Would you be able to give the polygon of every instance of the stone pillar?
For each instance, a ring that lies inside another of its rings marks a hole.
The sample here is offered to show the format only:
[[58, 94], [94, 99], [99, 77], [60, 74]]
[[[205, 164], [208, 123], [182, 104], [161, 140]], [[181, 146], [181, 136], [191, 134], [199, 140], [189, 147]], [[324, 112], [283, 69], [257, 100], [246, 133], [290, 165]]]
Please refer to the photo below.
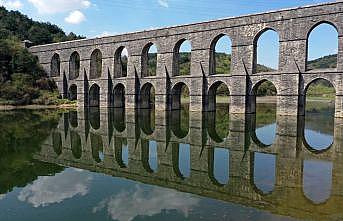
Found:
[[279, 68], [280, 76], [277, 94], [278, 97], [277, 112], [278, 115], [303, 115], [304, 113], [305, 101], [303, 91], [303, 83], [301, 73], [306, 71], [306, 62], [307, 48], [306, 40], [300, 39], [293, 39], [298, 36], [289, 36], [289, 31], [288, 27], [294, 26], [296, 24], [287, 24], [286, 22], [284, 29], [280, 34], [280, 45]]
[[[335, 106], [335, 117], [338, 118], [343, 118], [343, 97], [342, 78], [341, 76], [337, 77], [340, 78], [339, 81], [337, 81], [338, 84], [336, 89]], [[340, 75], [342, 75], [341, 73]]]
[[337, 65], [337, 69], [339, 72], [343, 72], [343, 36], [339, 36], [338, 41], [338, 50]]
[[164, 50], [166, 49], [161, 48], [157, 56], [157, 67], [156, 74], [157, 82], [155, 90], [155, 110], [158, 111], [164, 111], [169, 109], [169, 97], [170, 85], [169, 76], [172, 72], [173, 52], [169, 52]]
[[88, 106], [88, 102], [89, 84], [88, 80], [89, 78], [89, 60], [83, 60], [81, 57], [80, 64], [80, 74], [78, 78], [77, 91], [77, 104], [79, 108], [83, 108]]
[[111, 74], [110, 70], [113, 69], [113, 56], [109, 50], [102, 49], [102, 53], [103, 51], [102, 58], [102, 73], [101, 78], [96, 82], [99, 82], [100, 90], [100, 107], [102, 108], [106, 108], [110, 106], [110, 95], [112, 88], [110, 88]]
[[139, 90], [138, 77], [140, 77], [141, 71], [141, 56], [138, 52], [134, 52], [136, 53], [131, 55], [128, 58], [127, 75], [125, 95], [125, 103], [126, 101], [125, 107], [128, 109], [133, 109], [138, 108], [137, 101], [138, 103], [138, 96]]
[[251, 38], [248, 31], [240, 27], [238, 27], [235, 31], [236, 34], [232, 37], [232, 50], [231, 71], [232, 79], [231, 77], [230, 92], [231, 101], [230, 106], [230, 113], [239, 114], [250, 113], [254, 112], [251, 109], [251, 104], [255, 104], [248, 98], [251, 98], [249, 94], [251, 90], [249, 80], [249, 75], [253, 74], [254, 48]]
[[253, 172], [253, 168], [251, 164], [251, 157], [250, 152], [238, 151], [230, 151], [229, 168], [229, 176], [230, 192], [234, 193], [234, 195], [236, 195], [251, 198], [251, 194], [253, 191], [253, 187], [252, 189], [251, 183], [253, 183], [253, 178], [251, 175]]
[[191, 63], [191, 78], [192, 76], [191, 84], [189, 89], [190, 91], [190, 111], [197, 111], [197, 112], [206, 110], [205, 104], [206, 98], [206, 90], [205, 79], [209, 74], [209, 69], [210, 49], [204, 47], [201, 43], [202, 38], [198, 38], [200, 42], [192, 42]]
[[[280, 78], [279, 85], [277, 93], [277, 114], [280, 115], [293, 115], [297, 116], [299, 114], [303, 114], [304, 110], [303, 109], [305, 108], [299, 109], [299, 103], [299, 94], [300, 76], [299, 74], [295, 74], [283, 73]], [[302, 104], [305, 102], [300, 102]]]

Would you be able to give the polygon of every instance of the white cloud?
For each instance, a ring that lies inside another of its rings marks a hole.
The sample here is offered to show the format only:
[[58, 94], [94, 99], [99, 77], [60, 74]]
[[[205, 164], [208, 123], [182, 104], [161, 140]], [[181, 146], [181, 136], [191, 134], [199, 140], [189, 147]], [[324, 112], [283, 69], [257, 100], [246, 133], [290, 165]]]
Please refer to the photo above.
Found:
[[117, 34], [119, 34], [115, 32], [111, 32], [105, 31], [100, 34], [95, 36], [97, 38], [105, 37], [110, 36], [112, 36]]
[[62, 202], [63, 200], [72, 198], [77, 195], [85, 196], [89, 191], [89, 187], [92, 177], [87, 173], [83, 171], [72, 169], [68, 169], [54, 176], [46, 176], [40, 177], [35, 181], [31, 184], [22, 189], [18, 196], [19, 201], [25, 201], [33, 205], [34, 208], [48, 206], [49, 204], [58, 203]]
[[69, 13], [69, 15], [65, 18], [65, 22], [72, 24], [79, 24], [84, 21], [86, 20], [86, 19], [85, 15], [80, 11], [76, 10]]
[[52, 14], [62, 12], [67, 12], [88, 8], [93, 4], [90, 1], [86, 0], [27, 0], [31, 3], [32, 3], [35, 8], [37, 8], [38, 12], [42, 14]]
[[193, 207], [199, 203], [200, 199], [191, 196], [190, 194], [178, 192], [174, 190], [171, 190], [158, 187], [153, 187], [152, 191], [145, 191], [141, 187], [137, 185], [134, 192], [122, 192], [100, 202], [97, 206], [93, 208], [93, 213], [98, 212], [106, 208], [108, 213], [112, 218], [113, 220], [126, 221], [131, 221], [136, 217], [140, 215], [145, 216], [151, 216], [155, 214], [159, 214], [163, 210], [176, 210], [180, 211], [187, 217], [189, 212]]
[[23, 5], [21, 1], [17, 0], [0, 0], [0, 6], [3, 6], [7, 8], [8, 9], [12, 10], [16, 10], [21, 9]]
[[168, 8], [169, 6], [168, 2], [166, 1], [168, 0], [158, 0], [158, 4], [163, 7]]

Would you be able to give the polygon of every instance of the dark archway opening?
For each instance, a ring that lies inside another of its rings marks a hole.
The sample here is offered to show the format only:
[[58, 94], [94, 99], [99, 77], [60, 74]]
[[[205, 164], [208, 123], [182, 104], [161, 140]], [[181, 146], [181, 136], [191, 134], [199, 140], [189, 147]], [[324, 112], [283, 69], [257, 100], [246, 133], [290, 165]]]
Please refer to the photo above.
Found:
[[50, 75], [51, 77], [55, 77], [60, 76], [60, 58], [58, 54], [54, 54], [51, 60], [50, 69]]
[[99, 49], [95, 49], [92, 53], [91, 55], [90, 66], [90, 79], [94, 79], [99, 78], [102, 76], [102, 54], [100, 50]]
[[89, 100], [88, 103], [89, 107], [100, 107], [100, 88], [97, 84], [93, 84], [89, 90], [89, 97], [88, 95]]
[[70, 101], [74, 101], [77, 100], [77, 86], [74, 84], [70, 86], [68, 92], [68, 98]]
[[125, 106], [125, 88], [123, 84], [119, 84], [115, 86], [113, 90], [113, 95], [112, 99], [113, 107], [116, 108], [124, 108]]
[[77, 111], [69, 111], [68, 116], [69, 114], [68, 118], [69, 116], [69, 122], [72, 127], [77, 128], [78, 126], [78, 115]]
[[147, 83], [142, 86], [141, 91], [140, 108], [145, 109], [153, 109], [155, 106], [155, 89], [151, 83]]
[[77, 79], [79, 77], [80, 73], [80, 57], [78, 53], [74, 51], [70, 57], [69, 64], [69, 79], [72, 80]]

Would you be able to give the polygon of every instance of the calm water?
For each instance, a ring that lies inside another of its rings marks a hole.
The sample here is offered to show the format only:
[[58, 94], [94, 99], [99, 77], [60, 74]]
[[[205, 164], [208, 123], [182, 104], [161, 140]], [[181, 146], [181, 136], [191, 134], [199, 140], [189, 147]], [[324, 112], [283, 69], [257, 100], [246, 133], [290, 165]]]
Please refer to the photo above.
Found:
[[343, 220], [343, 155], [341, 134], [343, 120], [332, 118], [333, 108], [317, 105], [318, 110], [312, 110], [303, 117], [276, 117], [275, 105], [258, 105], [258, 114], [249, 116], [229, 115], [225, 105], [219, 106], [216, 112], [202, 114], [190, 113], [185, 109], [166, 114], [149, 110], [143, 110], [133, 113], [120, 110], [99, 110], [93, 109], [87, 112], [26, 111], [4, 112], [0, 113], [1, 132], [0, 137], [0, 221], [33, 220], [116, 220], [120, 221], [135, 220], [308, 220]]

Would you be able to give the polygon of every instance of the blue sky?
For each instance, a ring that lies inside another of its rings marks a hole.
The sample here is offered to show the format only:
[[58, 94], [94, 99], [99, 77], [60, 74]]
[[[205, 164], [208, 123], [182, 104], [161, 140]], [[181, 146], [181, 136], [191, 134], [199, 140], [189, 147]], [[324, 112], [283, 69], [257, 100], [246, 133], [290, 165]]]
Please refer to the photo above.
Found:
[[[292, 7], [321, 3], [327, 1], [319, 0], [234, 0], [132, 0], [32, 0], [0, 0], [0, 5], [3, 5], [9, 9], [19, 10], [35, 20], [46, 21], [56, 24], [63, 28], [67, 32], [73, 32], [85, 36], [89, 38], [98, 36], [113, 35], [121, 33], [151, 29], [155, 28], [203, 21], [208, 20], [261, 12]], [[332, 41], [326, 40], [318, 43], [323, 43], [330, 44], [328, 51], [335, 53], [335, 44], [330, 45]], [[318, 57], [323, 53], [319, 50], [315, 50], [315, 54], [313, 58]], [[271, 44], [267, 41], [267, 46], [273, 49]]]

